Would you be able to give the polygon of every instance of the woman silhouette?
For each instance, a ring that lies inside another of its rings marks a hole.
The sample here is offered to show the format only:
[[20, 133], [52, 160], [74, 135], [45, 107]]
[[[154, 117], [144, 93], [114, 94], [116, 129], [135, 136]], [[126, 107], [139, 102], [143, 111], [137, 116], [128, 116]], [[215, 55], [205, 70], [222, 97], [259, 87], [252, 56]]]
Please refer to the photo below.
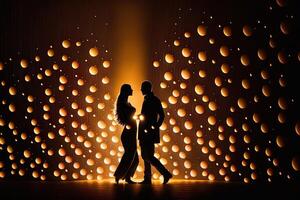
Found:
[[120, 179], [125, 179], [126, 182], [131, 184], [134, 183], [131, 179], [135, 172], [138, 165], [137, 143], [136, 140], [137, 128], [136, 123], [133, 117], [136, 110], [128, 101], [128, 97], [132, 95], [133, 90], [129, 84], [123, 84], [121, 87], [120, 93], [117, 99], [115, 113], [118, 123], [124, 126], [121, 136], [121, 141], [124, 148], [124, 153], [118, 166], [114, 174], [117, 185]]

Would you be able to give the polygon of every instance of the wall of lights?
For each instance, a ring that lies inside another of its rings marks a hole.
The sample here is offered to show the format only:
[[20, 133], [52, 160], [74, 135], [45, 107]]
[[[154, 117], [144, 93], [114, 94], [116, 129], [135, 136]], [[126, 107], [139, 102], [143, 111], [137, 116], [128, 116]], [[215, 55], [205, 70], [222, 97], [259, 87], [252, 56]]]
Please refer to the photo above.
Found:
[[[294, 180], [299, 179], [300, 161], [300, 123], [296, 113], [299, 105], [295, 98], [297, 91], [292, 90], [286, 75], [289, 67], [298, 67], [300, 60], [299, 48], [284, 45], [286, 40], [290, 45], [297, 33], [293, 31], [293, 14], [286, 13], [285, 9], [288, 5], [286, 1], [278, 0], [271, 2], [265, 13], [276, 16], [284, 16], [280, 21], [273, 24], [267, 24], [257, 19], [250, 22], [230, 22], [226, 24], [218, 24], [212, 16], [202, 13], [204, 19], [187, 30], [181, 25], [174, 26], [175, 34], [170, 35], [152, 56], [152, 66], [148, 77], [154, 83], [154, 91], [160, 98], [166, 113], [166, 118], [161, 128], [161, 142], [158, 146], [155, 155], [171, 171], [175, 178], [250, 182], [263, 181]], [[120, 141], [120, 128], [114, 120], [113, 111], [116, 96], [112, 85], [114, 64], [111, 50], [88, 39], [80, 40], [69, 38], [51, 45], [47, 49], [37, 48], [35, 57], [7, 58], [0, 59], [0, 110], [0, 179], [61, 180], [95, 179], [100, 180], [112, 177], [124, 150]], [[142, 158], [134, 178], [141, 178], [143, 170]], [[162, 179], [161, 175], [154, 170], [153, 179]]]

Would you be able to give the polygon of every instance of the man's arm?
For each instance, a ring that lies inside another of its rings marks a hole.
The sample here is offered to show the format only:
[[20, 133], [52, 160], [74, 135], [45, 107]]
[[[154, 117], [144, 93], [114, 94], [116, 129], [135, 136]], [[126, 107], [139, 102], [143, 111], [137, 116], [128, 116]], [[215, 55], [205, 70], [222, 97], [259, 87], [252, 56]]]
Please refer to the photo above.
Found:
[[158, 107], [157, 105], [158, 111], [158, 113], [159, 117], [157, 123], [157, 127], [159, 128], [162, 124], [164, 120], [165, 116], [163, 108], [160, 100], [157, 98], [157, 103]]

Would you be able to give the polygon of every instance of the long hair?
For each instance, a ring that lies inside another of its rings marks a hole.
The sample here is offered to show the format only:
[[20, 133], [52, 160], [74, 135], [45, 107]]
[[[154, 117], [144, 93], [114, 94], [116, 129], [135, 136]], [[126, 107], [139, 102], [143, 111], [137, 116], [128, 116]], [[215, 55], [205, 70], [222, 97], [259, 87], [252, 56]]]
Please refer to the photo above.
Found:
[[128, 97], [131, 91], [131, 86], [128, 84], [123, 84], [121, 87], [120, 93], [115, 104], [115, 118], [118, 123], [122, 125], [126, 125], [128, 121], [128, 117], [129, 117], [126, 111], [128, 108]]

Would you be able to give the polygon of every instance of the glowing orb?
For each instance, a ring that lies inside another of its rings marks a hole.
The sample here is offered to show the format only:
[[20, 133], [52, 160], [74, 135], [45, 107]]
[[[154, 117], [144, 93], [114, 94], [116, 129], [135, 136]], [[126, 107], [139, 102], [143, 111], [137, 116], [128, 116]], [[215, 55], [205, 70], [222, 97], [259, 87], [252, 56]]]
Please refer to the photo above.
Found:
[[247, 103], [245, 99], [243, 98], [239, 98], [238, 101], [238, 105], [241, 109], [245, 109], [247, 105]]
[[5, 139], [2, 137], [0, 137], [0, 145], [6, 144], [5, 143]]
[[206, 52], [202, 51], [201, 50], [198, 54], [198, 59], [203, 62], [207, 60]]
[[101, 129], [104, 129], [106, 127], [106, 123], [103, 121], [101, 120], [97, 122], [97, 126]]
[[59, 82], [62, 84], [66, 84], [67, 82], [67, 78], [64, 76], [60, 76], [59, 78]]
[[227, 117], [226, 120], [226, 124], [230, 127], [232, 127], [234, 125], [234, 121], [232, 117]]
[[188, 130], [191, 130], [193, 127], [193, 125], [191, 121], [187, 121], [184, 123], [184, 127]]
[[246, 25], [244, 26], [243, 27], [243, 32], [245, 36], [250, 37], [252, 34], [252, 28], [250, 26]]
[[232, 31], [230, 27], [229, 26], [225, 26], [223, 29], [223, 34], [227, 37], [233, 36], [232, 35]]
[[52, 73], [50, 69], [46, 69], [45, 71], [45, 75], [49, 77], [53, 74]]
[[60, 108], [59, 110], [59, 114], [64, 117], [67, 115], [67, 111], [63, 108]]
[[250, 64], [250, 61], [248, 56], [246, 55], [242, 55], [240, 59], [242, 64], [242, 65], [247, 66]]
[[220, 49], [220, 54], [224, 57], [228, 57], [229, 55], [229, 51], [228, 47], [225, 46], [221, 46]]
[[10, 87], [9, 90], [9, 94], [13, 96], [16, 95], [16, 91], [15, 87]]
[[216, 119], [214, 116], [209, 116], [208, 119], [208, 123], [211, 125], [215, 125], [217, 120]]
[[166, 54], [165, 57], [165, 61], [170, 64], [174, 62], [174, 56], [171, 54]]
[[285, 123], [286, 119], [285, 114], [283, 113], [279, 113], [277, 118], [280, 123]]
[[269, 79], [269, 73], [267, 71], [263, 70], [261, 72], [261, 77], [266, 80]]
[[290, 26], [288, 22], [289, 21], [282, 21], [280, 24], [280, 29], [282, 33], [286, 35], [289, 34], [290, 30]]
[[24, 80], [27, 82], [31, 81], [31, 77], [29, 75], [25, 75]]
[[94, 98], [91, 96], [89, 95], [85, 97], [85, 101], [90, 104], [94, 102]]
[[50, 139], [54, 139], [55, 138], [55, 134], [53, 132], [49, 132], [48, 135], [49, 140]]
[[186, 115], [186, 111], [183, 109], [181, 108], [177, 110], [177, 113], [179, 117], [184, 117]]
[[184, 68], [181, 72], [181, 74], [182, 78], [186, 80], [190, 79], [190, 75], [191, 77], [189, 70], [185, 69]]
[[90, 56], [94, 57], [98, 56], [99, 52], [99, 50], [95, 47], [94, 47], [90, 49], [89, 52]]
[[78, 69], [79, 67], [79, 62], [77, 61], [73, 61], [72, 64], [71, 64], [73, 69]]
[[39, 56], [35, 56], [35, 61], [38, 62], [40, 61], [40, 57]]
[[95, 93], [97, 91], [97, 87], [95, 85], [91, 85], [93, 86], [90, 86], [89, 91], [93, 93]]
[[266, 123], [262, 123], [261, 126], [261, 130], [263, 133], [267, 133], [269, 131], [269, 127]]
[[299, 156], [295, 156], [292, 160], [292, 163], [291, 161], [292, 166], [295, 171], [299, 171], [300, 169], [300, 160]]
[[173, 97], [175, 96], [170, 96], [168, 99], [169, 103], [172, 104], [176, 104], [177, 102], [177, 98]]
[[154, 67], [158, 68], [160, 65], [158, 61], [154, 61], [153, 64]]
[[217, 104], [216, 103], [211, 101], [211, 103], [210, 101], [208, 106], [211, 111], [216, 111], [217, 109]]
[[179, 97], [180, 94], [178, 90], [174, 90], [173, 89], [172, 94], [174, 97]]
[[285, 146], [284, 138], [283, 137], [279, 135], [279, 136], [276, 137], [276, 144], [279, 145], [277, 146], [281, 148]]
[[204, 112], [204, 107], [200, 105], [196, 105], [195, 108], [196, 113], [199, 114], [203, 114]]
[[106, 76], [102, 78], [102, 83], [104, 84], [108, 84], [110, 81], [109, 77]]
[[184, 162], [184, 166], [186, 169], [190, 169], [191, 167], [191, 162], [187, 160], [187, 161]]
[[205, 161], [201, 161], [200, 163], [200, 167], [203, 169], [207, 169], [208, 167], [208, 163]]
[[182, 51], [182, 55], [185, 57], [190, 57], [191, 55], [191, 50], [188, 48], [183, 48]]
[[180, 41], [176, 40], [174, 40], [174, 44], [173, 42], [174, 46], [179, 46], [180, 45]]
[[76, 44], [77, 47], [81, 46], [81, 42], [77, 41]]
[[276, 0], [276, 2], [280, 7], [284, 7], [286, 4], [286, 0]]
[[206, 72], [203, 70], [199, 70], [199, 74], [198, 72], [199, 77], [204, 78], [206, 77]]
[[278, 107], [279, 105], [280, 109], [285, 110], [287, 109], [287, 104], [285, 98], [281, 97], [278, 99]]
[[249, 89], [250, 88], [250, 84], [248, 80], [247, 79], [243, 79], [242, 82], [242, 87], [245, 89]]
[[68, 59], [67, 55], [63, 55], [62, 58], [63, 61], [67, 61]]
[[203, 25], [199, 25], [197, 28], [197, 33], [201, 36], [205, 36], [207, 32], [207, 30], [205, 26]]
[[229, 73], [230, 69], [229, 65], [224, 63], [224, 64], [221, 65], [221, 71], [225, 74]]
[[66, 155], [66, 151], [62, 148], [60, 148], [58, 152], [59, 155], [61, 156], [65, 156]]
[[36, 171], [34, 171], [33, 170], [32, 175], [34, 178], [38, 178], [39, 177], [39, 173]]
[[4, 68], [3, 62], [2, 64], [0, 61], [0, 70], [1, 72]]
[[191, 37], [191, 34], [189, 32], [185, 32], [184, 35], [184, 37], [189, 38]]
[[265, 97], [269, 97], [270, 95], [270, 87], [267, 85], [263, 85], [262, 90], [262, 92]]
[[30, 158], [31, 154], [29, 150], [25, 150], [23, 153], [24, 157], [26, 158]]
[[281, 64], [286, 64], [287, 62], [286, 54], [282, 51], [280, 51], [277, 56], [278, 60]]
[[109, 68], [111, 64], [110, 61], [104, 61], [102, 65], [103, 65], [104, 68]]
[[53, 49], [49, 49], [47, 52], [47, 54], [49, 57], [53, 57], [54, 55], [54, 50]]
[[65, 39], [62, 43], [63, 48], [69, 48], [71, 44], [70, 41], [66, 40]]
[[23, 68], [27, 68], [28, 66], [28, 61], [24, 59], [23, 58], [20, 62], [21, 67]]
[[222, 82], [221, 77], [217, 76], [215, 79], [215, 85], [219, 87], [222, 86]]
[[77, 96], [79, 94], [78, 91], [79, 90], [72, 90], [72, 94], [73, 96]]
[[180, 88], [182, 89], [186, 89], [187, 88], [187, 84], [183, 82], [184, 83], [180, 83]]
[[98, 74], [98, 70], [97, 66], [91, 66], [89, 69], [89, 73], [92, 75], [97, 75]]
[[85, 85], [84, 84], [84, 80], [80, 79], [78, 79], [77, 84], [81, 86]]
[[87, 163], [89, 166], [93, 166], [95, 164], [94, 160], [90, 159], [89, 160], [88, 158]]
[[203, 86], [202, 86], [198, 84], [196, 85], [195, 86], [195, 91], [197, 95], [201, 95], [204, 93], [204, 89]]
[[10, 104], [9, 107], [9, 111], [11, 112], [15, 112], [16, 110], [16, 108], [14, 104]]
[[257, 53], [258, 56], [260, 60], [266, 60], [267, 56], [266, 51], [262, 49], [259, 49]]
[[173, 79], [173, 74], [170, 72], [166, 72], [164, 75], [165, 80], [170, 81]]
[[299, 137], [300, 135], [300, 122], [297, 122], [295, 126], [295, 131]]

